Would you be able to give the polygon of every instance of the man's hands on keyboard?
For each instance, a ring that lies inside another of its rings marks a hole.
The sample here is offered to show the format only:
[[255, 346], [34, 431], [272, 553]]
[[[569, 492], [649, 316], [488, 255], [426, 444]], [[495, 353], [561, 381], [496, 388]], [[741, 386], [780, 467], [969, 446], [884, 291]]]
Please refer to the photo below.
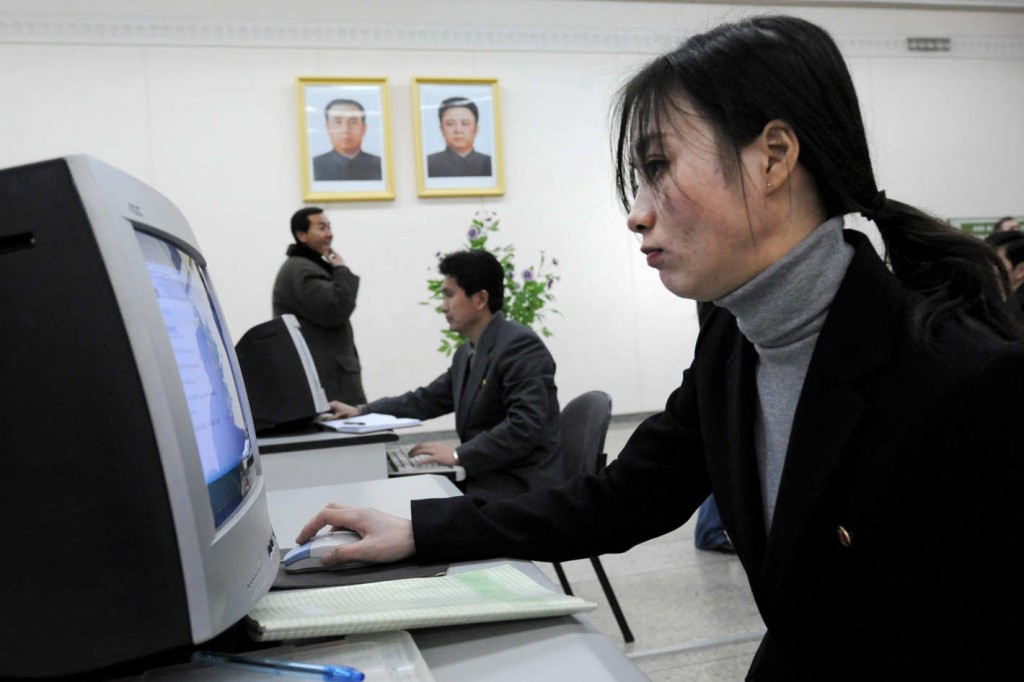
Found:
[[454, 482], [465, 480], [465, 470], [460, 466], [450, 466], [431, 459], [430, 455], [426, 453], [412, 454], [415, 448], [408, 445], [391, 445], [386, 450], [389, 476], [401, 476], [436, 473], [446, 476]]
[[390, 448], [386, 451], [392, 471], [398, 471], [411, 468], [421, 468], [440, 467], [444, 465], [436, 461], [432, 461], [427, 453], [412, 454], [413, 446], [404, 445]]
[[446, 465], [450, 466], [457, 463], [454, 456], [455, 448], [443, 442], [426, 442], [415, 445], [408, 453], [411, 460], [415, 465], [420, 466], [433, 464]]

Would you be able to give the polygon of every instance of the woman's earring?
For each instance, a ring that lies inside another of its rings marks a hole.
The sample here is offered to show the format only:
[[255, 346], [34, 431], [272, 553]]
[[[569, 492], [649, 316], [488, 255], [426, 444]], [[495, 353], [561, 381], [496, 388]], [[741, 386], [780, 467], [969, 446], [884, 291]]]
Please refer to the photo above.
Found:
[[773, 185], [770, 182], [766, 184], [766, 188], [768, 191], [772, 190]]

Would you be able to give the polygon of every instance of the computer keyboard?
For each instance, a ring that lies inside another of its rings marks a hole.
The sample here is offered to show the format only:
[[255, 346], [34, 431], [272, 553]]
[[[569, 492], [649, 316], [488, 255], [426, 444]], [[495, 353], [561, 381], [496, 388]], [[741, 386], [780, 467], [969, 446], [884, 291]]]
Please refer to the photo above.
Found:
[[434, 463], [415, 464], [410, 457], [409, 452], [413, 446], [409, 445], [395, 445], [387, 448], [388, 472], [390, 477], [411, 475], [434, 474], [444, 475], [454, 481], [461, 481], [465, 479], [465, 469], [458, 465], [446, 465]]
[[387, 449], [388, 464], [390, 470], [396, 470], [415, 466], [409, 457], [409, 452], [412, 446], [407, 445], [403, 446], [394, 446]]

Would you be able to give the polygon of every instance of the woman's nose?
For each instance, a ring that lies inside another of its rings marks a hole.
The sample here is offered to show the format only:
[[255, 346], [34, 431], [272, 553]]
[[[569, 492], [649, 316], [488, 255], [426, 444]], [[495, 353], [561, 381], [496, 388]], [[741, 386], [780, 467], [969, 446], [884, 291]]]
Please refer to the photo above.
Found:
[[627, 225], [629, 230], [636, 233], [640, 233], [650, 229], [654, 225], [655, 215], [653, 204], [650, 200], [650, 194], [643, 184], [637, 192], [633, 205], [627, 217]]

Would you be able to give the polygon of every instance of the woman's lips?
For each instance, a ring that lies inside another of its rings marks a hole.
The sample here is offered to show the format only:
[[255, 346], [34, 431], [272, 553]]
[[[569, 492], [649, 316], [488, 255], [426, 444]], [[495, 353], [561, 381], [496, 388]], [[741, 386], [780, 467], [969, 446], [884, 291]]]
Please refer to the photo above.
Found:
[[648, 266], [655, 267], [660, 260], [663, 253], [662, 249], [654, 248], [643, 248], [642, 251], [645, 254]]

